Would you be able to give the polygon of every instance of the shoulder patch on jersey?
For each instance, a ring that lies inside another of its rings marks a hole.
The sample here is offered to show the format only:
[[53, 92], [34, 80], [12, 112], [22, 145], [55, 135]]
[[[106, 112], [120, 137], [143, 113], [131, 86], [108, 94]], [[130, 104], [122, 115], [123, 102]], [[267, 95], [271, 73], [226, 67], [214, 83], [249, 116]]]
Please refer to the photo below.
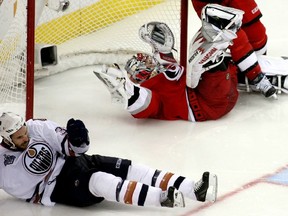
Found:
[[27, 149], [23, 158], [23, 164], [26, 170], [31, 173], [35, 175], [40, 175], [45, 173], [49, 171], [53, 163], [53, 154], [51, 148], [47, 144], [41, 143], [35, 143], [31, 145], [30, 145], [28, 149]]
[[8, 155], [4, 154], [4, 164], [5, 166], [13, 164], [16, 157], [13, 155]]

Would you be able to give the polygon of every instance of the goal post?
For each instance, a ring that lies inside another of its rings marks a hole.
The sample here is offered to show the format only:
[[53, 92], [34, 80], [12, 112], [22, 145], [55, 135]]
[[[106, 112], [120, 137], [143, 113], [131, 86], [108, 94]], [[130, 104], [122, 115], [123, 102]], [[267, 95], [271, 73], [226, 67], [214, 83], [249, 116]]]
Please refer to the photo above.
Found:
[[35, 1], [31, 1], [27, 0], [27, 11], [29, 11], [29, 13], [27, 13], [27, 61], [26, 70], [27, 68], [26, 75], [26, 98], [25, 115], [26, 119], [30, 119], [33, 118], [34, 106], [34, 68], [35, 60], [34, 62], [35, 56]]
[[186, 65], [187, 47], [188, 4], [191, 4], [190, 0], [71, 0], [68, 9], [64, 11], [59, 11], [49, 7], [49, 2], [54, 1], [54, 5], [60, 0], [0, 0], [0, 12], [5, 10], [6, 16], [0, 16], [0, 25], [5, 23], [5, 28], [1, 27], [0, 40], [0, 80], [1, 84], [0, 101], [0, 111], [10, 106], [3, 106], [3, 104], [9, 104], [17, 106], [25, 115], [27, 119], [33, 117], [34, 103], [34, 80], [73, 68], [99, 64], [109, 64], [116, 63], [123, 65], [134, 54], [138, 52], [151, 53], [151, 47], [139, 38], [138, 31], [141, 25], [153, 21], [158, 21], [167, 23], [175, 35], [175, 57], [182, 65]]

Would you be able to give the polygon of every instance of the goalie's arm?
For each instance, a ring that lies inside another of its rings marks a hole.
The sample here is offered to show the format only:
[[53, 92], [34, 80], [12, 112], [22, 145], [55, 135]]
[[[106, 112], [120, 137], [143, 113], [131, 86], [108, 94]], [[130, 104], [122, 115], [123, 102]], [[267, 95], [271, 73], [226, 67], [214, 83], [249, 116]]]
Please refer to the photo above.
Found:
[[175, 41], [173, 33], [167, 24], [159, 22], [149, 22], [149, 23], [142, 25], [139, 30], [139, 35], [140, 39], [149, 44], [152, 48], [153, 56], [156, 61], [161, 65], [164, 64], [168, 64], [175, 63], [177, 62], [174, 57], [172, 51], [174, 48]]

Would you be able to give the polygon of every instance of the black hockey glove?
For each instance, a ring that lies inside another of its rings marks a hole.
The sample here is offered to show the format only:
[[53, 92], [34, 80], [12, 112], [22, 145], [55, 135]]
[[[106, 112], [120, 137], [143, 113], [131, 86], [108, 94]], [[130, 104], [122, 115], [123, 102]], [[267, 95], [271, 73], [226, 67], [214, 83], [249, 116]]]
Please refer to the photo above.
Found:
[[72, 117], [67, 123], [67, 128], [66, 126], [68, 137], [68, 139], [71, 144], [76, 147], [80, 147], [83, 143], [86, 143], [86, 145], [89, 145], [90, 142], [88, 134], [88, 130], [86, 128], [84, 124], [81, 120], [74, 120]]

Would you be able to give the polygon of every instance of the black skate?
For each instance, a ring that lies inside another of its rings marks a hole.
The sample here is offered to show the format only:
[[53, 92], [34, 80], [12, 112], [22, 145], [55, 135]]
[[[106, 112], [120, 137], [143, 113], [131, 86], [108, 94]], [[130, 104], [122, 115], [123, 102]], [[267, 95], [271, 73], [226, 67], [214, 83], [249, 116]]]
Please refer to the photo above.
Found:
[[198, 201], [204, 202], [207, 201], [211, 202], [215, 202], [217, 197], [217, 177], [215, 174], [211, 174], [208, 172], [204, 172], [202, 176], [202, 179], [195, 183], [194, 192], [196, 197]]
[[174, 187], [169, 187], [167, 191], [164, 192], [167, 197], [166, 198], [162, 203], [161, 201], [161, 206], [164, 207], [171, 207], [169, 208], [178, 207], [185, 207], [184, 197], [183, 194]]

